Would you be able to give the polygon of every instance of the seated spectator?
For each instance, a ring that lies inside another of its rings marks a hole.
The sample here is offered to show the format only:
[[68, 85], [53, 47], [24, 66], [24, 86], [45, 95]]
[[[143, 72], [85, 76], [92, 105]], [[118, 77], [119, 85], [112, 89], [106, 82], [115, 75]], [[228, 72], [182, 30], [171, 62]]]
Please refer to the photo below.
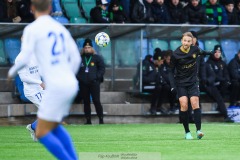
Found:
[[227, 122], [232, 122], [232, 121], [228, 116], [227, 111], [224, 100], [224, 97], [229, 86], [230, 82], [229, 75], [226, 63], [221, 59], [221, 57], [222, 49], [220, 45], [216, 45], [214, 48], [214, 54], [210, 56], [206, 63], [206, 79], [207, 81], [205, 87], [207, 94], [217, 103], [218, 107], [218, 109], [223, 116], [224, 116], [224, 120]]
[[[170, 113], [175, 113], [175, 112], [178, 108], [176, 107], [176, 103], [177, 99], [176, 94], [177, 94], [175, 90], [173, 91], [171, 91], [170, 81], [169, 76], [169, 71], [168, 69], [170, 65], [170, 61], [172, 53], [172, 51], [170, 50], [168, 51], [164, 51], [162, 52], [163, 58], [163, 64], [160, 66], [159, 71], [159, 76], [162, 77], [162, 91], [160, 95], [159, 100], [161, 102], [165, 99], [167, 99], [170, 105], [169, 112]], [[159, 106], [160, 108], [162, 107], [160, 106]], [[156, 59], [155, 57], [154, 59]]]
[[[152, 77], [153, 82], [155, 82], [155, 86], [152, 92], [152, 97], [150, 110], [151, 114], [155, 115], [157, 110], [159, 110], [161, 113], [166, 114], [167, 112], [162, 108], [162, 104], [164, 96], [165, 93], [166, 95], [166, 90], [168, 91], [167, 83], [162, 74], [163, 74], [161, 69], [160, 69], [163, 64], [163, 56], [160, 48], [157, 48], [154, 50], [153, 63]], [[143, 74], [143, 82], [147, 75], [145, 74]], [[171, 90], [169, 87], [169, 91], [171, 92]]]
[[109, 23], [109, 14], [107, 10], [108, 2], [107, 0], [97, 0], [97, 6], [92, 9], [91, 9], [90, 13], [91, 19], [93, 23]]
[[230, 94], [230, 106], [232, 106], [236, 105], [240, 106], [238, 102], [238, 105], [237, 103], [240, 99], [240, 49], [233, 59], [229, 62], [228, 67], [229, 72], [231, 81]]
[[170, 0], [170, 1], [167, 6], [168, 8], [168, 10], [170, 18], [170, 23], [173, 24], [179, 24], [184, 23], [186, 22], [184, 13], [183, 6], [179, 1], [180, 0]]
[[31, 11], [31, 4], [30, 0], [18, 0], [17, 2], [18, 6], [17, 6], [19, 13], [20, 16], [22, 20], [21, 19], [21, 23], [29, 23], [34, 21], [35, 20], [34, 17], [33, 13]]
[[153, 23], [154, 21], [151, 5], [151, 3], [154, 1], [152, 0], [137, 0], [134, 4], [132, 12], [132, 17], [131, 17], [133, 22], [136, 23]]
[[228, 24], [228, 20], [225, 8], [220, 4], [219, 5], [218, 0], [208, 0], [204, 5], [206, 9], [207, 20], [207, 24], [220, 25], [226, 25]]
[[[163, 61], [160, 48], [156, 48], [154, 51], [154, 61], [152, 55], [146, 55], [145, 59], [142, 62], [142, 91], [145, 92], [151, 93], [152, 96], [151, 101], [150, 113], [154, 115], [155, 115], [157, 110], [157, 106], [161, 107], [159, 108], [160, 112], [167, 113], [161, 108], [162, 98], [161, 100], [160, 95], [162, 96], [163, 94], [162, 89], [163, 77], [160, 75], [159, 68], [163, 63]], [[137, 87], [139, 85], [139, 81], [140, 75], [139, 76], [140, 70], [140, 64], [138, 64], [138, 68], [136, 76], [136, 78], [138, 78], [139, 79], [135, 81]]]
[[[142, 91], [145, 92], [152, 92], [152, 91], [155, 87], [155, 82], [151, 75], [154, 68], [153, 57], [153, 56], [149, 54], [145, 56], [145, 57], [142, 61], [142, 75], [146, 75], [147, 76], [142, 76]], [[140, 89], [140, 69], [141, 71], [140, 61], [137, 65], [137, 71], [133, 78], [134, 84], [134, 89]]]
[[155, 87], [156, 70], [153, 60], [152, 55], [146, 55], [144, 60], [142, 62], [142, 88], [143, 92], [152, 92], [152, 91]]
[[169, 22], [169, 15], [166, 5], [164, 4], [164, 0], [154, 0], [154, 3], [153, 1], [152, 5], [153, 16], [155, 23], [165, 24], [168, 24]]
[[32, 13], [30, 11], [30, 2], [26, 0], [1, 0], [0, 3], [0, 22], [5, 22], [22, 23], [29, 23], [33, 21], [34, 21], [34, 17]]
[[238, 25], [239, 23], [237, 12], [234, 8], [234, 2], [233, 0], [229, 0], [225, 2], [225, 7], [228, 19], [228, 25]]
[[207, 24], [207, 17], [205, 12], [205, 8], [200, 4], [200, 0], [190, 0], [190, 4], [189, 2], [188, 5], [184, 7], [185, 16], [186, 16], [185, 18], [187, 23], [192, 24]]
[[127, 16], [123, 11], [123, 7], [120, 5], [119, 0], [112, 0], [108, 8], [108, 10], [111, 24], [112, 23], [124, 23], [129, 22], [129, 20]]
[[10, 22], [19, 23], [21, 20], [21, 18], [18, 13], [17, 8], [17, 4], [15, 0], [3, 0], [1, 1], [0, 2], [0, 22]]

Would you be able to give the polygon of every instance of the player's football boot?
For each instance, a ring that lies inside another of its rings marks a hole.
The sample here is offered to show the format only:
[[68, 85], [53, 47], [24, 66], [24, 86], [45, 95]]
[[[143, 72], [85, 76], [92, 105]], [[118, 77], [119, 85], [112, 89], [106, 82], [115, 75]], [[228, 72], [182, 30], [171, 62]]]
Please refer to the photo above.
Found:
[[192, 140], [193, 138], [191, 134], [191, 132], [189, 132], [185, 134], [185, 139], [188, 140]]
[[33, 141], [37, 142], [38, 141], [36, 135], [35, 136], [35, 131], [31, 128], [31, 124], [28, 124], [26, 128], [30, 133], [31, 137], [33, 140]]
[[204, 135], [205, 134], [201, 131], [199, 130], [195, 133], [197, 133], [197, 139], [201, 139]]

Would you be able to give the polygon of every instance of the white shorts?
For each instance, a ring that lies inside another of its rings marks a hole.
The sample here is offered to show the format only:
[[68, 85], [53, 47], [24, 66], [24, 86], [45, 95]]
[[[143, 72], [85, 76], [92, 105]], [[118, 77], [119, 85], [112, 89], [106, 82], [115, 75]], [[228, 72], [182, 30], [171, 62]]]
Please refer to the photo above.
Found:
[[60, 89], [58, 87], [50, 89], [46, 89], [44, 93], [44, 97], [43, 98], [40, 106], [38, 112], [38, 118], [48, 121], [53, 122], [58, 122], [60, 123], [64, 117], [68, 115], [69, 113], [70, 108], [74, 99], [77, 94], [78, 90], [78, 85], [73, 86], [75, 87], [69, 87], [65, 89]]
[[38, 109], [42, 100], [42, 98], [44, 94], [44, 90], [39, 90], [41, 91], [38, 91], [33, 94], [31, 94], [25, 93], [26, 98], [31, 101], [35, 106], [36, 104], [36, 106]]

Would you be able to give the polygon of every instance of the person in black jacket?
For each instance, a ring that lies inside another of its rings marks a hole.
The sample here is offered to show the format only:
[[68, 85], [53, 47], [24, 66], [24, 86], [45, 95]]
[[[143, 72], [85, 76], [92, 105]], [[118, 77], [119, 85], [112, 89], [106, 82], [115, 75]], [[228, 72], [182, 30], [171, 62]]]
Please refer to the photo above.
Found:
[[170, 20], [169, 19], [169, 15], [166, 5], [164, 4], [164, 0], [154, 0], [154, 2], [152, 4], [152, 9], [154, 21], [156, 23], [164, 24], [168, 24]]
[[226, 95], [226, 91], [227, 91], [230, 84], [230, 80], [228, 71], [226, 63], [223, 61], [221, 57], [222, 49], [220, 45], [215, 45], [214, 48], [214, 54], [210, 56], [206, 63], [206, 82], [205, 89], [208, 95], [217, 103], [220, 113], [224, 116], [224, 120], [227, 122], [232, 122], [232, 121], [228, 116], [227, 111], [224, 100], [224, 96]]
[[172, 53], [172, 50], [167, 50], [169, 51], [163, 51], [162, 53], [163, 59], [163, 63], [159, 68], [159, 76], [157, 77], [162, 77], [162, 94], [158, 95], [160, 96], [160, 100], [158, 101], [162, 102], [164, 100], [162, 99], [167, 99], [170, 105], [169, 112], [170, 114], [175, 112], [177, 110], [176, 103], [176, 94], [177, 96], [176, 90], [172, 91], [171, 92], [171, 88], [169, 76], [169, 71], [170, 61]]
[[229, 62], [228, 67], [229, 72], [231, 81], [230, 94], [230, 106], [236, 106], [234, 105], [240, 106], [239, 103], [237, 105], [238, 100], [240, 100], [240, 49], [233, 59]]
[[111, 24], [112, 23], [124, 23], [129, 22], [129, 19], [125, 13], [124, 14], [123, 8], [120, 4], [119, 0], [112, 0], [110, 3], [109, 7], [108, 8], [109, 16]]
[[238, 14], [235, 8], [234, 7], [234, 1], [232, 0], [227, 0], [225, 3], [225, 7], [228, 19], [228, 25], [238, 25], [239, 23]]
[[154, 20], [152, 12], [151, 3], [154, 1], [152, 0], [137, 0], [134, 4], [131, 16], [133, 24], [134, 23], [154, 23]]
[[163, 63], [163, 58], [162, 53], [160, 48], [155, 48], [154, 52], [154, 56], [148, 55], [146, 56], [142, 63], [142, 72], [143, 86], [143, 90], [144, 92], [148, 92], [152, 94], [151, 100], [150, 113], [153, 115], [155, 115], [158, 109], [162, 114], [164, 114], [168, 113], [162, 108], [163, 96], [163, 94], [165, 94], [163, 86], [166, 82], [163, 78], [161, 74], [160, 68]]
[[98, 0], [96, 1], [97, 5], [97, 6], [91, 9], [90, 14], [92, 23], [109, 23], [109, 14], [107, 10], [108, 2], [107, 0]]
[[8, 22], [19, 23], [21, 21], [21, 17], [20, 17], [18, 12], [17, 9], [17, 4], [15, 0], [11, 1], [13, 0], [1, 0], [0, 3], [0, 22], [6, 22], [10, 23]]
[[103, 60], [102, 57], [96, 54], [95, 51], [92, 46], [92, 41], [89, 39], [85, 39], [85, 41], [83, 45], [83, 49], [81, 51], [82, 63], [78, 72], [77, 77], [78, 80], [80, 85], [80, 90], [82, 97], [83, 95], [84, 107], [84, 111], [86, 119], [86, 123], [84, 124], [91, 124], [91, 115], [90, 100], [90, 96], [91, 94], [94, 105], [96, 109], [97, 115], [99, 118], [99, 124], [103, 124], [104, 123], [103, 118], [103, 108], [100, 101], [100, 84], [103, 80], [103, 78], [105, 71], [105, 65]]
[[17, 2], [17, 6], [19, 14], [22, 20], [21, 19], [20, 23], [30, 23], [34, 21], [34, 16], [32, 12], [31, 11], [31, 1], [29, 0], [18, 0]]
[[30, 11], [30, 1], [28, 0], [1, 0], [0, 3], [0, 22], [4, 22], [23, 23], [29, 23], [33, 21], [34, 21], [34, 17], [32, 13]]
[[180, 0], [169, 0], [169, 3], [166, 4], [168, 4], [167, 6], [170, 19], [170, 24], [178, 24], [185, 23], [186, 21], [184, 13], [183, 6], [179, 1]]
[[153, 92], [151, 105], [151, 109], [150, 110], [152, 114], [156, 114], [155, 111], [160, 111], [162, 115], [163, 114], [167, 114], [167, 112], [162, 106], [163, 101], [165, 97], [168, 98], [169, 98], [169, 92], [171, 92], [171, 88], [168, 86], [167, 81], [163, 76], [164, 76], [164, 72], [162, 68], [162, 66], [164, 62], [163, 53], [160, 48], [155, 48], [153, 57], [153, 61], [155, 68], [156, 73], [155, 80], [155, 88]]
[[197, 63], [199, 55], [204, 54], [212, 54], [201, 50], [199, 47], [192, 45], [193, 40], [193, 36], [191, 32], [187, 32], [182, 35], [182, 40], [181, 38], [182, 45], [175, 50], [172, 55], [169, 70], [170, 70], [169, 75], [172, 91], [176, 90], [177, 92], [178, 99], [180, 103], [180, 114], [183, 124], [185, 131], [185, 139], [189, 140], [193, 139], [193, 138], [189, 129], [188, 107], [188, 103], [189, 99], [192, 107], [194, 111], [194, 119], [196, 127], [197, 133], [197, 138], [200, 139], [204, 136], [203, 132], [201, 130], [201, 111], [199, 105], [199, 95], [200, 91], [199, 91], [198, 68]]
[[190, 0], [190, 1], [187, 6], [184, 7], [185, 17], [186, 22], [190, 24], [207, 24], [207, 18], [205, 10], [205, 8], [200, 4], [200, 0]]
[[[157, 106], [161, 113], [166, 113], [161, 107], [161, 100], [160, 95], [163, 95], [162, 88], [163, 79], [161, 75], [160, 76], [159, 68], [163, 63], [163, 61], [160, 48], [156, 48], [154, 51], [154, 56], [150, 55], [146, 55], [145, 59], [142, 62], [142, 91], [145, 92], [151, 93], [151, 101], [150, 110], [149, 110], [152, 115], [155, 115], [157, 110]], [[140, 65], [138, 65], [138, 68], [140, 68]]]

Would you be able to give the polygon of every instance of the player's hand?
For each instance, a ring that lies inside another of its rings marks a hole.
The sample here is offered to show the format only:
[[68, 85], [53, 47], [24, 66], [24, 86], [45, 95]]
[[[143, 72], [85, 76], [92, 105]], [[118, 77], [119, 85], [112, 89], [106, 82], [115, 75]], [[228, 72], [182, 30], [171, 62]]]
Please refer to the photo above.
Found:
[[18, 17], [13, 18], [13, 22], [15, 23], [19, 23], [21, 21], [21, 17], [20, 16], [16, 16]]
[[43, 89], [44, 90], [45, 89], [45, 85], [46, 84], [42, 83], [40, 85]]
[[14, 78], [8, 75], [7, 78], [7, 84], [9, 87], [12, 83], [12, 79]]

